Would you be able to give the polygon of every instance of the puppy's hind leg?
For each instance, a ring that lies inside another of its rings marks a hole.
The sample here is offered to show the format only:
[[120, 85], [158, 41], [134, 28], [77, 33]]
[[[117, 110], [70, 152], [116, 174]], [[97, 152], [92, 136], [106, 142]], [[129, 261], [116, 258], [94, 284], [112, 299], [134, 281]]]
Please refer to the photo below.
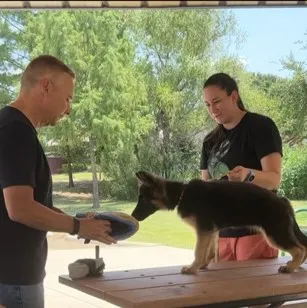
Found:
[[294, 221], [293, 231], [296, 237], [299, 244], [305, 249], [305, 253], [304, 257], [302, 261], [302, 264], [305, 263], [305, 262], [307, 258], [307, 239], [306, 235], [302, 232], [297, 223], [294, 216], [293, 222]]
[[209, 260], [208, 256], [209, 257], [211, 258], [215, 256], [210, 253], [209, 254], [210, 244], [211, 242], [215, 232], [211, 231], [197, 231], [197, 240], [194, 255], [195, 253], [195, 257], [193, 262], [191, 265], [183, 267], [181, 272], [185, 274], [196, 274], [196, 273], [201, 267], [206, 266], [210, 263], [211, 259]]
[[219, 232], [216, 232], [214, 236], [213, 248], [214, 250], [214, 261], [216, 264], [219, 260]]
[[290, 273], [299, 268], [304, 259], [305, 255], [305, 248], [299, 244], [295, 235], [294, 234], [293, 230], [290, 226], [286, 226], [286, 228], [283, 227], [271, 229], [269, 232], [267, 230], [266, 234], [268, 242], [274, 247], [287, 251], [292, 257], [292, 260], [288, 261], [286, 265], [280, 267], [279, 270], [280, 273]]
[[214, 232], [212, 236], [210, 241], [206, 256], [205, 256], [203, 264], [200, 269], [203, 270], [203, 269], [207, 269], [207, 266], [212, 262], [217, 263], [219, 260], [219, 248], [218, 244], [219, 234], [218, 232]]
[[290, 254], [292, 256], [292, 260], [287, 262], [288, 263], [284, 266], [282, 266], [279, 268], [279, 272], [284, 273], [290, 273], [299, 268], [300, 266], [304, 261], [305, 253], [305, 249], [299, 246], [295, 246], [297, 247], [293, 247], [287, 250]]
[[214, 262], [218, 262], [219, 258], [219, 249], [218, 245], [219, 233], [218, 231], [213, 233], [210, 241], [209, 246], [206, 257], [205, 256], [204, 263], [205, 265], [200, 268], [202, 269], [206, 268], [208, 264], [212, 261]]

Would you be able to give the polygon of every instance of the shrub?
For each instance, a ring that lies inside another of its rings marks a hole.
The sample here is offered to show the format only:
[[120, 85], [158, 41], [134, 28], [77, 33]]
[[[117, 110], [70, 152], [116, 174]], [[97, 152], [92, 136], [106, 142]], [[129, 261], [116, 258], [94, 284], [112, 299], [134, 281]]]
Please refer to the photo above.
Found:
[[283, 164], [282, 171], [282, 179], [279, 194], [284, 195], [290, 199], [307, 199], [307, 146], [298, 146], [293, 148], [285, 147], [284, 152]]
[[121, 200], [133, 201], [137, 200], [137, 192], [138, 194], [137, 182], [136, 178], [133, 173], [133, 176], [124, 182], [125, 181], [111, 180], [104, 180], [100, 182], [100, 191], [104, 199]]

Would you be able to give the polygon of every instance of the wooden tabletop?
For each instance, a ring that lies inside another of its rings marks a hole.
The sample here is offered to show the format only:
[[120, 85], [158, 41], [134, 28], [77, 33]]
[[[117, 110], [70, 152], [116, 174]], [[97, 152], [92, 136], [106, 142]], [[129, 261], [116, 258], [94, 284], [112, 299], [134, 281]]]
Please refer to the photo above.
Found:
[[135, 308], [155, 308], [192, 307], [220, 303], [220, 308], [222, 303], [234, 304], [243, 301], [255, 304], [262, 304], [274, 301], [307, 298], [307, 263], [301, 269], [291, 274], [278, 274], [278, 267], [288, 261], [290, 257], [282, 257], [277, 259], [265, 260], [238, 261], [222, 262], [210, 265], [209, 270], [199, 272], [197, 275], [185, 275], [180, 273], [181, 266], [164, 267], [119, 271], [105, 271], [103, 276], [76, 280], [71, 280], [68, 275], [59, 276], [59, 282], [88, 294], [102, 299], [120, 307]]

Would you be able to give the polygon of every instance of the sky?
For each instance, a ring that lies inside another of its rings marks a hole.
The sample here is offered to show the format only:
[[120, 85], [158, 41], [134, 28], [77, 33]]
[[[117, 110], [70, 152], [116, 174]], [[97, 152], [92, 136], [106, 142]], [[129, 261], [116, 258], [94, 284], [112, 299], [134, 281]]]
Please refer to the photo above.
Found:
[[253, 72], [270, 73], [282, 76], [290, 76], [290, 72], [283, 70], [280, 60], [288, 56], [291, 50], [297, 60], [307, 62], [307, 51], [300, 50], [302, 45], [295, 44], [296, 41], [301, 40], [305, 41], [307, 46], [307, 35], [303, 35], [307, 32], [307, 8], [265, 8], [242, 9], [232, 9], [237, 21], [238, 27], [246, 33], [246, 39], [238, 52], [240, 57], [246, 65], [246, 69]]

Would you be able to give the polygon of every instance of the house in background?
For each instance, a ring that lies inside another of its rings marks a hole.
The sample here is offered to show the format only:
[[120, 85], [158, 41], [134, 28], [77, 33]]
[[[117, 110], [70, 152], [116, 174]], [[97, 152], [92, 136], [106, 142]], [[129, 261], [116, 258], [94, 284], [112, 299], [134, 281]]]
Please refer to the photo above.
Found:
[[41, 140], [43, 144], [46, 151], [46, 155], [47, 159], [51, 172], [51, 174], [58, 174], [62, 172], [62, 168], [65, 163], [65, 158], [58, 154], [57, 153], [58, 142], [57, 141], [53, 139], [48, 139], [50, 140]]
[[51, 172], [51, 174], [56, 174], [61, 173], [63, 164], [64, 162], [64, 158], [51, 154], [47, 154], [47, 159]]

